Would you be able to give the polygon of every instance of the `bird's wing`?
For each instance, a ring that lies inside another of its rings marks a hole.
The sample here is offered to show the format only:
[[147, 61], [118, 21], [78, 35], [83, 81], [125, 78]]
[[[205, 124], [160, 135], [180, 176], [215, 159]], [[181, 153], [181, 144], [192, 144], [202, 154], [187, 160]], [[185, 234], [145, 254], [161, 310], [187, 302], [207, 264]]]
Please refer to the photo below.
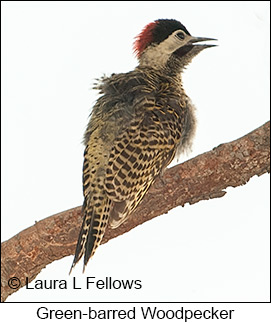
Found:
[[175, 154], [175, 144], [170, 127], [167, 127], [160, 122], [158, 114], [163, 113], [160, 107], [150, 106], [144, 116], [140, 121], [133, 121], [117, 138], [109, 156], [108, 165], [106, 169], [105, 186], [108, 197], [114, 202], [110, 213], [109, 220], [111, 227], [116, 228], [127, 218], [140, 202], [155, 179], [160, 173], [171, 161]]

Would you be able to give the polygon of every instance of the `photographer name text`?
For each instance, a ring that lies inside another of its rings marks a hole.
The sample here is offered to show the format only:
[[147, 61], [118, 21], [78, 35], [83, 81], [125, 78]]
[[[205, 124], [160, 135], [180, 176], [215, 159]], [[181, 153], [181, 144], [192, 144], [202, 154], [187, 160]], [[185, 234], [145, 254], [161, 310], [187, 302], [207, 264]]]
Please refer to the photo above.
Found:
[[85, 289], [90, 290], [88, 289], [109, 290], [116, 290], [120, 289], [124, 290], [141, 289], [142, 287], [142, 281], [137, 279], [136, 280], [122, 279], [114, 279], [111, 277], [106, 277], [102, 279], [98, 279], [95, 277], [86, 277], [85, 281], [77, 281], [76, 277], [73, 277], [72, 281], [68, 281], [63, 279], [61, 280], [35, 280], [30, 283], [28, 277], [26, 277], [26, 289], [38, 290], [49, 289], [55, 290], [66, 289], [72, 289], [76, 290]]

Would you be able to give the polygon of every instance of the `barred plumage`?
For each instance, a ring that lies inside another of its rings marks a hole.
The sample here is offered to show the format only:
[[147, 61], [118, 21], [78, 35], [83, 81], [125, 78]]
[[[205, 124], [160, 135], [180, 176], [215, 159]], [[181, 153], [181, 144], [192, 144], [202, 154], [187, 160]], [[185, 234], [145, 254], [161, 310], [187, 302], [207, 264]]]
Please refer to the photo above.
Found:
[[97, 101], [93, 108], [90, 120], [85, 133], [84, 142], [86, 146], [84, 155], [83, 180], [84, 203], [82, 209], [84, 216], [72, 267], [84, 256], [84, 266], [94, 254], [101, 241], [107, 226], [115, 228], [124, 222], [141, 201], [155, 179], [168, 165], [176, 154], [190, 147], [195, 129], [195, 121], [193, 105], [183, 90], [181, 78], [181, 73], [184, 67], [203, 49], [213, 45], [195, 45], [194, 43], [210, 38], [196, 38], [191, 36], [183, 25], [177, 20], [158, 20], [147, 26], [138, 37], [135, 44], [135, 50], [139, 59], [139, 66], [129, 73], [113, 74], [109, 77], [103, 77], [96, 87], [102, 95]]

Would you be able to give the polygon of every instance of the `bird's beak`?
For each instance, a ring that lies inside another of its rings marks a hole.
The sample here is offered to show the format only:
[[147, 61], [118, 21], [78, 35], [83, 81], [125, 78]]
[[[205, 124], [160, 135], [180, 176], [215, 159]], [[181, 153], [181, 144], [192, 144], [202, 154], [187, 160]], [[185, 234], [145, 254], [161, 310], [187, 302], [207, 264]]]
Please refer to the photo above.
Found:
[[216, 44], [194, 44], [196, 43], [206, 41], [216, 41], [218, 40], [213, 38], [199, 37], [192, 37], [192, 35], [190, 39], [187, 44], [187, 45], [191, 45], [198, 46], [205, 48], [217, 46]]

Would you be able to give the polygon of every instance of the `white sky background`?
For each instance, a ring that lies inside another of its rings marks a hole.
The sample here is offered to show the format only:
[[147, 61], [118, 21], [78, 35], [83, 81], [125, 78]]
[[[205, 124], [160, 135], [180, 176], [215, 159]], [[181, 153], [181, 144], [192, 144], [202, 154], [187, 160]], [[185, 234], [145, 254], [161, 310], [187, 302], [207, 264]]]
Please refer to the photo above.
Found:
[[[269, 89], [270, 29], [269, 2], [188, 2], [184, 1], [138, 2], [6, 2], [2, 3], [2, 217], [1, 233], [3, 242], [43, 218], [82, 204], [82, 179], [83, 146], [81, 142], [91, 108], [99, 95], [91, 89], [94, 79], [106, 74], [131, 71], [138, 63], [132, 51], [133, 40], [146, 24], [158, 18], [173, 18], [182, 22], [193, 36], [217, 38], [219, 46], [205, 50], [197, 56], [184, 74], [184, 86], [197, 108], [198, 125], [193, 151], [189, 156], [184, 156], [183, 161], [209, 150], [220, 144], [239, 138], [269, 120]], [[94, 276], [101, 280], [110, 276], [114, 279], [142, 280], [143, 289], [129, 291], [113, 290], [27, 290], [23, 288], [9, 297], [7, 301], [269, 301], [269, 236], [269, 175], [252, 178], [244, 187], [229, 188], [223, 198], [200, 202], [191, 206], [179, 207], [99, 247], [93, 259], [89, 262], [86, 272], [82, 275], [82, 261], [68, 277], [73, 257], [67, 257], [46, 267], [36, 279], [65, 279], [70, 281], [76, 275], [79, 285], [83, 285], [87, 276]]]

